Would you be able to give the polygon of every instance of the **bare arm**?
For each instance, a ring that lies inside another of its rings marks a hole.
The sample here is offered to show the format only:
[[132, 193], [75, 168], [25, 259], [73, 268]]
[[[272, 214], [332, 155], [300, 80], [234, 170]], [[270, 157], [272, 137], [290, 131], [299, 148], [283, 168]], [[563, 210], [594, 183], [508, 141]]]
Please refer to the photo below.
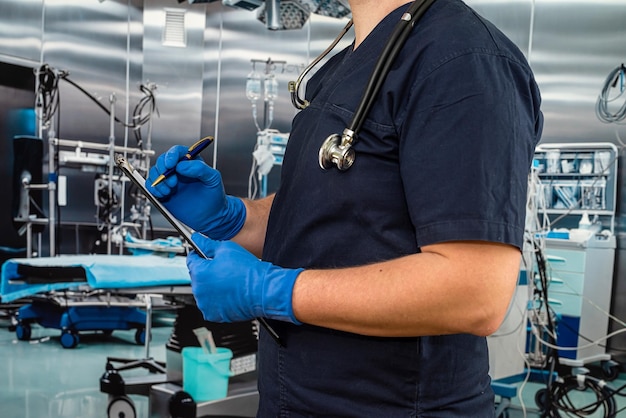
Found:
[[261, 256], [264, 244], [270, 209], [274, 198], [273, 194], [265, 198], [256, 200], [242, 199], [246, 207], [246, 220], [244, 225], [237, 235], [232, 239], [257, 256]]
[[484, 242], [470, 241], [442, 243], [423, 247], [420, 253], [385, 262], [359, 267], [331, 270], [306, 270], [298, 276], [293, 293], [293, 307], [296, 317], [302, 322], [366, 335], [385, 336], [417, 336], [465, 333], [486, 336], [496, 331], [504, 317], [517, 281], [521, 252], [513, 246]]

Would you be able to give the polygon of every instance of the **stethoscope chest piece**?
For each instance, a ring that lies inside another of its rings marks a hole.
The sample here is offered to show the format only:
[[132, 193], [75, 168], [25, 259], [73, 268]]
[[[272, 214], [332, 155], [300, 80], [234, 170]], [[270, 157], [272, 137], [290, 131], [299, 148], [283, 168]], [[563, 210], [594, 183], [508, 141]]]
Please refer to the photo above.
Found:
[[339, 170], [344, 171], [350, 168], [353, 164], [355, 160], [355, 151], [351, 148], [355, 133], [345, 128], [343, 135], [332, 134], [326, 138], [320, 148], [318, 158], [319, 164], [322, 169], [326, 170], [336, 166]]
[[[335, 166], [341, 171], [347, 170], [353, 165], [355, 158], [355, 152], [352, 148], [362, 125], [389, 71], [394, 60], [400, 51], [415, 24], [435, 0], [415, 0], [408, 8], [396, 25], [388, 41], [376, 63], [373, 71], [368, 81], [362, 98], [355, 111], [351, 122], [341, 135], [333, 134], [327, 137], [320, 148], [318, 160], [321, 168], [327, 170]], [[303, 109], [308, 105], [308, 101], [298, 96], [299, 86], [307, 72], [328, 53], [339, 41], [352, 25], [351, 20], [326, 51], [312, 62], [299, 77], [297, 81], [290, 84], [289, 88], [292, 95], [292, 102], [298, 109]]]

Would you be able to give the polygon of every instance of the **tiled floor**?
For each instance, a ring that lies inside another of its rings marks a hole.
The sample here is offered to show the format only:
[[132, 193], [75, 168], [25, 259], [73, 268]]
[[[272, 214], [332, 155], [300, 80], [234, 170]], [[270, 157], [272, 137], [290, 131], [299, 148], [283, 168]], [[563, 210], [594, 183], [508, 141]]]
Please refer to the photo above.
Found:
[[[17, 340], [15, 332], [9, 331], [10, 322], [4, 320], [0, 325], [0, 418], [107, 418], [108, 395], [100, 392], [100, 377], [104, 374], [107, 356], [132, 359], [145, 359], [145, 347], [135, 343], [135, 330], [115, 331], [110, 337], [100, 333], [81, 333], [79, 346], [72, 349], [64, 349], [60, 343], [60, 330], [33, 325], [31, 342]], [[165, 344], [171, 332], [171, 326], [167, 326], [167, 322], [155, 321], [149, 353], [152, 358], [161, 361], [165, 361]], [[138, 417], [148, 417], [148, 402], [146, 397], [132, 396]], [[148, 373], [142, 369], [130, 373]]]
[[[540, 411], [535, 401], [535, 396], [539, 390], [545, 389], [545, 385], [532, 382], [518, 388], [518, 397], [511, 399], [511, 405], [507, 410], [508, 415], [503, 416], [510, 418], [520, 418], [524, 417], [531, 418], [537, 418], [542, 416]], [[618, 379], [607, 383], [614, 389], [622, 388], [622, 396], [618, 395], [614, 397], [618, 413], [610, 418], [614, 418], [626, 417], [626, 393], [623, 389], [623, 385], [626, 384], [626, 375], [622, 374]], [[573, 406], [577, 408], [583, 407], [592, 404], [599, 399], [589, 390], [583, 391], [573, 390], [570, 394], [570, 398]], [[581, 416], [599, 418], [607, 417], [604, 409], [601, 408], [596, 411], [587, 415], [577, 415], [560, 412], [562, 417], [572, 417]]]
[[[9, 331], [10, 322], [6, 319], [0, 319], [0, 418], [107, 418], [108, 397], [99, 388], [100, 378], [105, 371], [107, 356], [134, 359], [145, 359], [145, 348], [135, 343], [135, 331], [116, 331], [110, 336], [94, 333], [81, 334], [81, 343], [74, 349], [64, 349], [59, 342], [59, 330], [34, 326], [31, 342], [17, 340], [15, 332]], [[518, 396], [512, 399], [512, 403], [505, 416], [512, 418], [528, 417], [533, 418], [541, 416], [534, 399], [536, 392], [544, 386], [534, 383], [529, 383], [518, 391]], [[170, 336], [172, 315], [156, 315], [152, 341], [150, 345], [150, 355], [156, 360], [165, 361], [165, 344]], [[138, 418], [148, 417], [148, 401], [146, 397], [132, 395]], [[573, 393], [574, 402], [579, 406], [588, 399], [596, 399], [587, 392]], [[614, 389], [626, 384], [626, 375], [622, 374], [619, 379], [610, 383]], [[626, 397], [617, 397], [618, 408], [626, 408]], [[603, 414], [599, 412], [588, 416], [602, 418]], [[616, 416], [626, 418], [626, 409]], [[136, 373], [145, 373], [142, 369]]]

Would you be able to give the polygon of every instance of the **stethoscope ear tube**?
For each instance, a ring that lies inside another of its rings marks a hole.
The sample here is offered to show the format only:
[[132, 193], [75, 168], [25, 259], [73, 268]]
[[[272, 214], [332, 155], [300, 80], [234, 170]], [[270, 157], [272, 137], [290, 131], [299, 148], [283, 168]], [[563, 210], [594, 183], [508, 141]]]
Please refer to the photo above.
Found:
[[290, 92], [292, 104], [298, 109], [301, 110], [305, 109], [310, 103], [305, 99], [300, 98], [299, 93], [300, 87], [302, 82], [306, 76], [311, 70], [314, 67], [325, 57], [330, 53], [351, 27], [353, 23], [351, 18], [340, 33], [328, 47], [313, 61], [303, 70], [296, 81], [290, 81], [288, 84], [288, 91]]
[[337, 134], [330, 135], [321, 146], [319, 153], [319, 164], [324, 170], [336, 165], [342, 172], [351, 167], [354, 162], [355, 154], [351, 148], [356, 140], [363, 123], [395, 59], [405, 43], [412, 28], [428, 9], [436, 0], [423, 0], [413, 2], [396, 25], [383, 51], [379, 57], [371, 74], [360, 102], [348, 127], [344, 131], [339, 142], [336, 138]]

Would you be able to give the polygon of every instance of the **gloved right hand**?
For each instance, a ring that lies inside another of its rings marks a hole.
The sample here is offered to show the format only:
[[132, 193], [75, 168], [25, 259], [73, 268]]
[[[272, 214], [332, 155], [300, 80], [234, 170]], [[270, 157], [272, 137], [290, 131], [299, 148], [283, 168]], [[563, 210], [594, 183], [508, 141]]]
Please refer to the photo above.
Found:
[[[150, 170], [146, 183], [147, 190], [161, 201], [168, 210], [179, 220], [193, 229], [215, 240], [228, 240], [235, 236], [241, 229], [245, 223], [246, 213], [245, 205], [241, 199], [225, 194], [223, 183], [220, 173], [206, 164], [200, 157], [188, 161], [184, 157], [187, 152], [187, 147], [176, 145], [163, 154], [159, 156], [155, 164]], [[152, 184], [157, 177], [167, 170], [176, 166], [176, 172], [152, 188]]]

